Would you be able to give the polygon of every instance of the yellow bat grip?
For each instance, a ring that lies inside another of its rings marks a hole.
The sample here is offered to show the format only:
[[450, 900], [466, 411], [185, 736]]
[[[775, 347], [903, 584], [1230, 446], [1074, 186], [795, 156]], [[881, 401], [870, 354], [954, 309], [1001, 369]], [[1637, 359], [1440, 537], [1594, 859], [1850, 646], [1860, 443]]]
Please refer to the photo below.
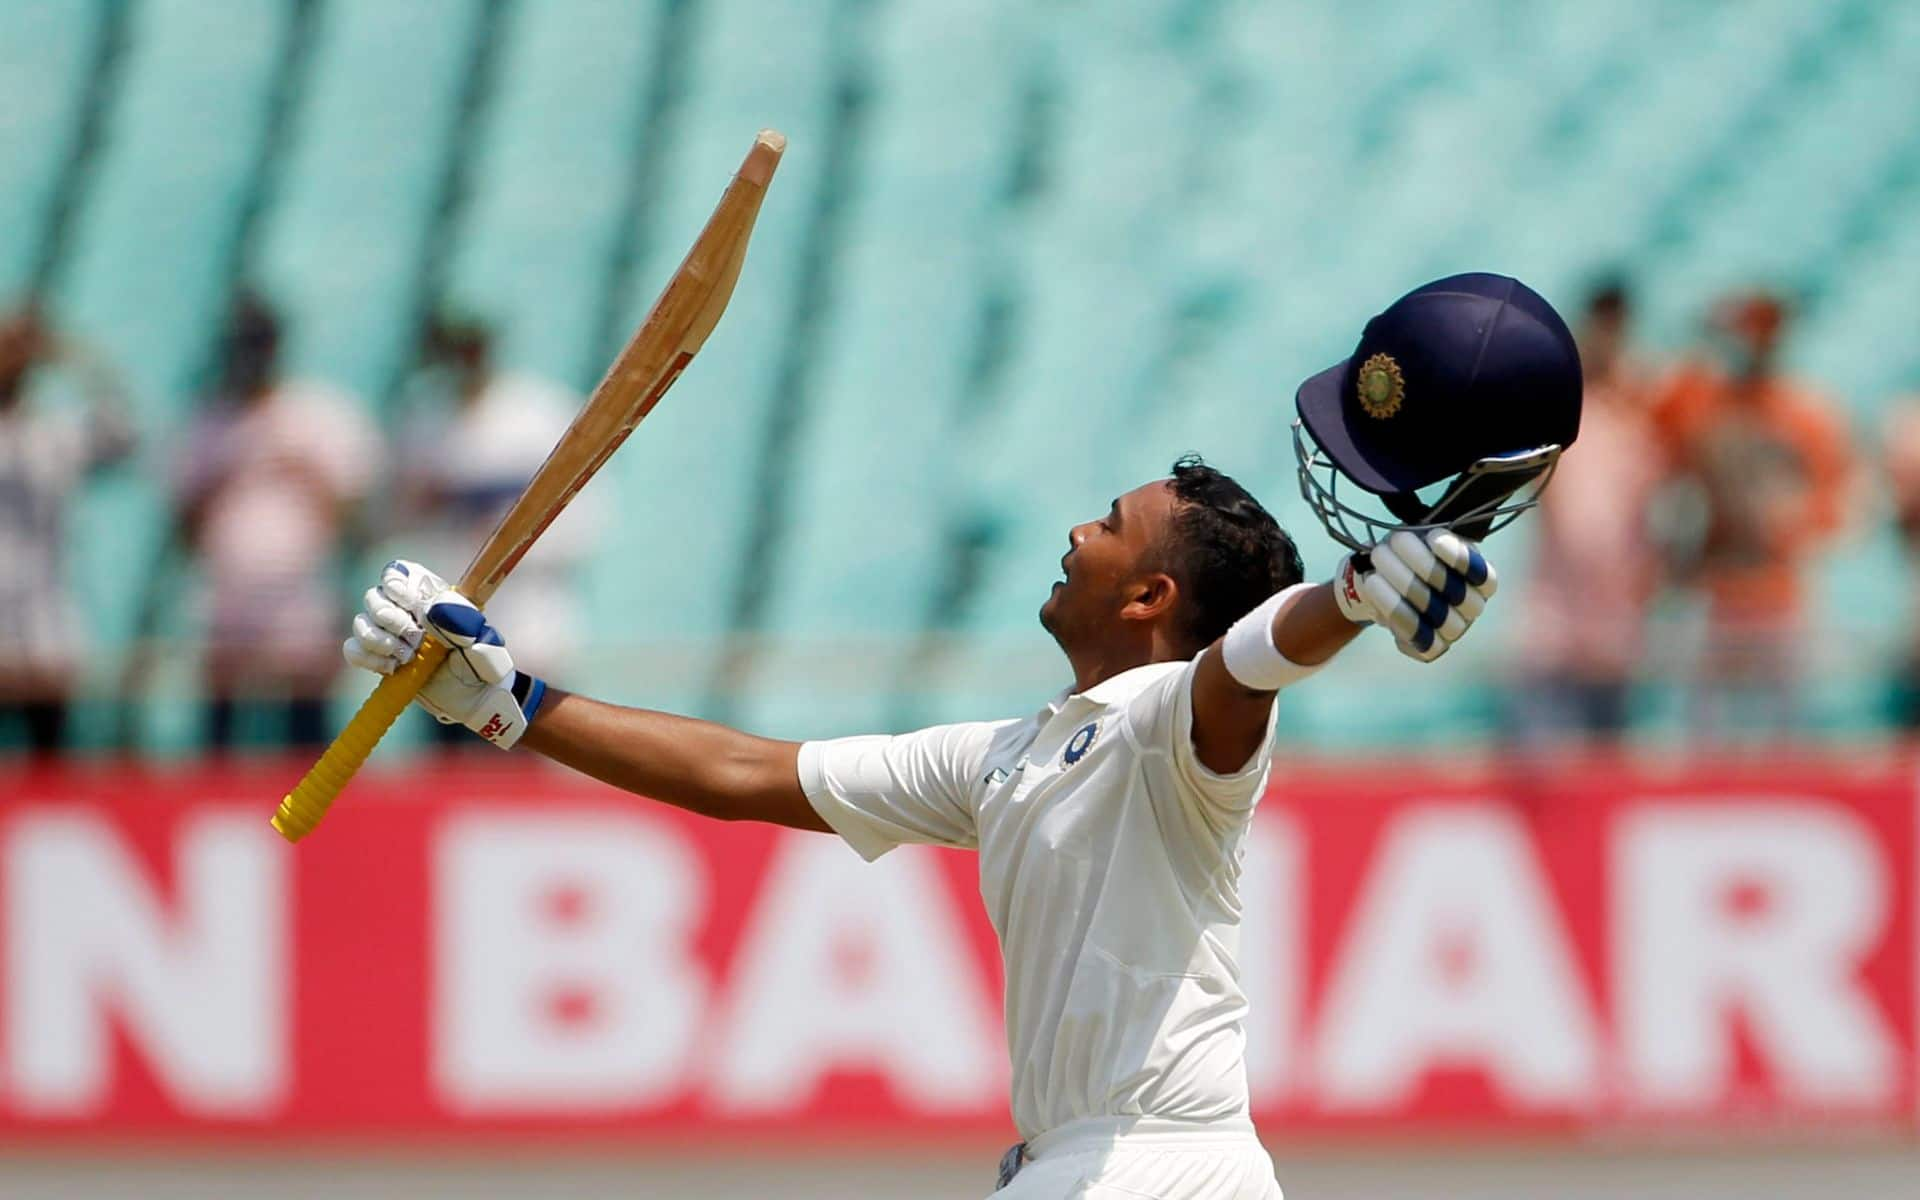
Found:
[[284, 796], [271, 823], [288, 842], [296, 842], [314, 829], [375, 747], [448, 653], [447, 647], [429, 636], [412, 659], [378, 684], [368, 699], [291, 792]]

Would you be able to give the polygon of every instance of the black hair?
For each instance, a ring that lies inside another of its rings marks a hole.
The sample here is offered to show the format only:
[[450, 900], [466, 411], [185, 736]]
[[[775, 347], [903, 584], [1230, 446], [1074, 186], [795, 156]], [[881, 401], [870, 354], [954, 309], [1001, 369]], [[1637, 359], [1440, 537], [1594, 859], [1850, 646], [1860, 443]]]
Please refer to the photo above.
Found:
[[1595, 281], [1588, 294], [1587, 311], [1592, 316], [1622, 318], [1631, 311], [1633, 301], [1632, 290], [1625, 276], [1620, 274], [1607, 274]]
[[493, 331], [481, 318], [457, 309], [444, 309], [434, 313], [428, 322], [426, 344], [429, 355], [484, 355], [488, 353], [494, 339]]
[[228, 336], [230, 344], [255, 349], [275, 349], [281, 343], [282, 327], [278, 313], [262, 294], [244, 286], [235, 293], [228, 319]]
[[1224, 634], [1233, 623], [1277, 591], [1301, 581], [1305, 575], [1300, 555], [1291, 537], [1243, 486], [1191, 453], [1172, 465], [1170, 486], [1177, 501], [1162, 554], [1162, 564], [1180, 587], [1184, 605], [1179, 624], [1196, 652]]

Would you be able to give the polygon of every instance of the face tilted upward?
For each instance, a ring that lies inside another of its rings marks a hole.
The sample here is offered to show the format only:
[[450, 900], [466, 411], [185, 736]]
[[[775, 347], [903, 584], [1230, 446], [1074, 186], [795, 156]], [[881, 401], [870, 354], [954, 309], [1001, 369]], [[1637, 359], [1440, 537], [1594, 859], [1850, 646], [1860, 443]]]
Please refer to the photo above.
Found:
[[1123, 611], [1143, 578], [1155, 573], [1152, 563], [1173, 515], [1175, 499], [1165, 480], [1145, 484], [1117, 498], [1103, 517], [1076, 525], [1069, 532], [1069, 550], [1061, 559], [1063, 578], [1054, 584], [1039, 613], [1041, 623], [1063, 647], [1095, 643], [1116, 633]]

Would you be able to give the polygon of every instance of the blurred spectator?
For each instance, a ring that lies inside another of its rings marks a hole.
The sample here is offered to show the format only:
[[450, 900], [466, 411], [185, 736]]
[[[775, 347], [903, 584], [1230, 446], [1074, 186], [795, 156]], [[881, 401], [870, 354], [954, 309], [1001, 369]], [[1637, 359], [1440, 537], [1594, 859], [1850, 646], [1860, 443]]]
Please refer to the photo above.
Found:
[[1724, 735], [1740, 727], [1760, 734], [1786, 732], [1799, 723], [1804, 607], [1802, 574], [1810, 558], [1842, 525], [1852, 467], [1845, 426], [1825, 397], [1779, 374], [1778, 359], [1792, 315], [1783, 299], [1756, 291], [1728, 296], [1711, 310], [1707, 327], [1720, 361], [1700, 360], [1684, 366], [1663, 388], [1654, 412], [1676, 478], [1692, 490], [1699, 506], [1698, 537], [1674, 566], [1678, 581], [1701, 592], [1706, 603], [1706, 638], [1695, 686], [1691, 717], [1699, 734]]
[[1648, 413], [1648, 381], [1628, 346], [1632, 313], [1631, 296], [1623, 283], [1612, 280], [1594, 289], [1578, 337], [1585, 384], [1580, 438], [1561, 458], [1539, 510], [1539, 554], [1527, 615], [1528, 679], [1514, 724], [1528, 739], [1615, 738], [1627, 729], [1631, 683], [1642, 654], [1644, 627], [1656, 570], [1647, 534], [1647, 505], [1660, 476], [1660, 452]]
[[277, 728], [280, 741], [310, 747], [326, 741], [325, 694], [341, 663], [335, 628], [338, 603], [332, 570], [344, 529], [380, 466], [381, 446], [355, 399], [316, 382], [282, 379], [277, 368], [282, 329], [274, 313], [257, 296], [241, 295], [229, 315], [219, 384], [190, 433], [177, 486], [185, 537], [198, 556], [208, 597], [206, 632], [207, 741], [215, 749], [228, 749], [243, 726]]
[[[1896, 524], [1910, 567], [1920, 571], [1920, 397], [1910, 397], [1895, 408], [1889, 416], [1885, 432], [1885, 469], [1895, 511]], [[1905, 658], [1893, 681], [1893, 717], [1899, 726], [1909, 730], [1920, 729], [1920, 615], [1908, 615], [1909, 641]]]
[[[32, 753], [50, 756], [62, 746], [72, 681], [81, 669], [78, 622], [66, 585], [66, 509], [75, 489], [90, 472], [128, 456], [135, 442], [118, 382], [109, 370], [77, 344], [56, 334], [32, 311], [0, 319], [0, 727], [21, 727]], [[58, 368], [79, 387], [85, 410], [51, 405], [38, 398], [40, 374]], [[10, 730], [0, 728], [0, 738], [12, 738]]]
[[[397, 508], [407, 554], [454, 578], [502, 517], [567, 428], [580, 405], [579, 398], [558, 385], [531, 375], [496, 369], [492, 329], [465, 315], [441, 314], [432, 324], [424, 341], [422, 369], [411, 383]], [[591, 535], [590, 499], [583, 495], [542, 536], [487, 608], [513, 635], [516, 660], [539, 664], [544, 672], [559, 670], [578, 619], [574, 575]], [[464, 727], [431, 722], [436, 742], [456, 746], [480, 745]]]

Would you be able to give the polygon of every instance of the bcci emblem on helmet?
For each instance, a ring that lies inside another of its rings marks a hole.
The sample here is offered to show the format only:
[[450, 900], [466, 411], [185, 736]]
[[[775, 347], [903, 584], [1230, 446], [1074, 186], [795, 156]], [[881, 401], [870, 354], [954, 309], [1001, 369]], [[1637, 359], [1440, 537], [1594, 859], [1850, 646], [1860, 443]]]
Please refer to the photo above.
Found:
[[[1407, 293], [1367, 323], [1352, 356], [1307, 379], [1297, 391], [1294, 439], [1301, 494], [1334, 539], [1359, 552], [1396, 531], [1445, 527], [1472, 541], [1482, 539], [1537, 502], [1562, 452], [1578, 435], [1583, 380], [1574, 337], [1546, 299], [1513, 277], [1470, 272], [1437, 280]], [[1439, 497], [1420, 493], [1442, 483]]]
[[1364, 412], [1370, 417], [1377, 419], [1390, 418], [1400, 411], [1405, 394], [1405, 380], [1398, 363], [1387, 353], [1376, 353], [1366, 360], [1357, 373], [1356, 382], [1359, 402]]

